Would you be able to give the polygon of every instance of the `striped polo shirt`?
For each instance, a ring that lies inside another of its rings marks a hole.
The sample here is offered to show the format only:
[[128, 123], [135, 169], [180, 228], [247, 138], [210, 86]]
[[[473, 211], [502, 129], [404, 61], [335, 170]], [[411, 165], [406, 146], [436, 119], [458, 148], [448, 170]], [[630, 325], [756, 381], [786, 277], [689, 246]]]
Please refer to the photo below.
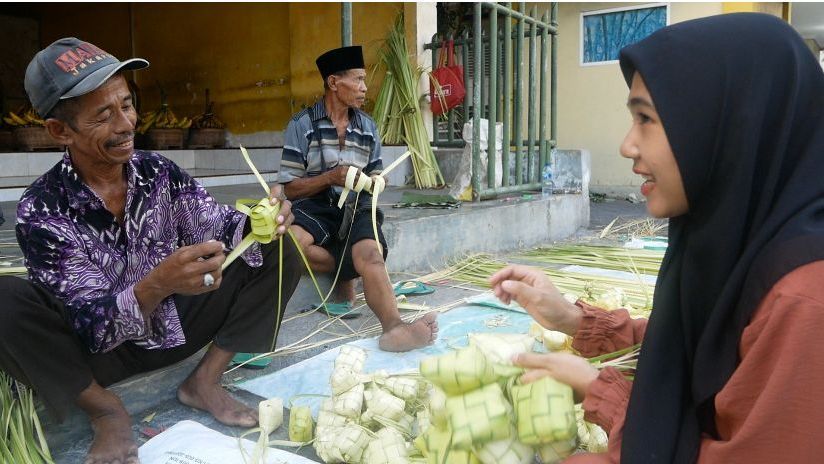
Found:
[[316, 176], [339, 165], [348, 165], [360, 168], [364, 172], [371, 175], [380, 173], [383, 167], [381, 157], [381, 144], [375, 121], [360, 109], [350, 108], [349, 123], [346, 129], [344, 150], [340, 149], [337, 131], [326, 111], [323, 97], [312, 106], [298, 113], [289, 121], [286, 131], [278, 182], [287, 183], [297, 178]]

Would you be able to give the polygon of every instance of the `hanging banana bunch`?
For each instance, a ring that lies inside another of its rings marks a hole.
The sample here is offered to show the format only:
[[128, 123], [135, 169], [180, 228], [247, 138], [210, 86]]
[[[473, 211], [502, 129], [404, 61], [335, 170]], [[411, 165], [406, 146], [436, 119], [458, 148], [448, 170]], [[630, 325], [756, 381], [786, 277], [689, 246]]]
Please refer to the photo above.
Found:
[[44, 126], [45, 122], [30, 105], [27, 107], [22, 107], [16, 111], [10, 111], [6, 117], [2, 117], [4, 122], [11, 127], [31, 127]]
[[185, 117], [178, 119], [167, 103], [167, 96], [161, 87], [160, 91], [161, 95], [161, 105], [159, 109], [147, 112], [140, 116], [136, 130], [137, 133], [144, 134], [149, 130], [153, 128], [164, 129], [174, 129], [172, 128], [187, 129], [192, 125], [192, 119]]
[[143, 134], [152, 128], [165, 129], [177, 128], [186, 129], [192, 125], [192, 119], [185, 117], [178, 119], [174, 113], [165, 102], [158, 110], [148, 112], [141, 115], [137, 130], [138, 133]]
[[210, 93], [208, 87], [205, 92], [205, 96], [206, 101], [204, 113], [196, 116], [192, 118], [191, 127], [194, 129], [225, 129], [225, 123], [217, 117], [213, 110], [213, 103], [210, 99]]

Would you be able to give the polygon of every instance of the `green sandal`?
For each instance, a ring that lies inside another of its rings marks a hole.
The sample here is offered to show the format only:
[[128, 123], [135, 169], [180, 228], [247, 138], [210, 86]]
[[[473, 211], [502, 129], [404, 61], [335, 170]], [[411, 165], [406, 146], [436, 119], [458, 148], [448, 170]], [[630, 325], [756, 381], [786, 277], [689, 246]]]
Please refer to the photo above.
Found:
[[272, 361], [271, 357], [267, 357], [256, 359], [250, 362], [249, 360], [259, 355], [259, 353], [239, 353], [241, 352], [235, 354], [230, 363], [230, 366], [234, 366], [242, 364], [242, 368], [255, 369], [262, 369], [268, 366]]
[[354, 308], [350, 302], [330, 303], [328, 302], [319, 310], [325, 313], [330, 317], [340, 317], [343, 319], [348, 319], [355, 318], [360, 316]]
[[403, 280], [405, 281], [400, 281], [394, 285], [394, 292], [395, 296], [408, 295], [427, 295], [435, 292], [434, 288], [421, 282], [414, 280]]

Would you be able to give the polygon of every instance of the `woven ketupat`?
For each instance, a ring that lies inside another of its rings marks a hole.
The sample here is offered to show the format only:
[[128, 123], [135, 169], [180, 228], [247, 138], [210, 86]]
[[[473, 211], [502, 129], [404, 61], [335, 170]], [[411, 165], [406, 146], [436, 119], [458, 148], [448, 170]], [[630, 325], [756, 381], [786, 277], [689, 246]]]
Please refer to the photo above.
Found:
[[267, 435], [282, 425], [283, 421], [283, 400], [279, 398], [275, 397], [259, 402], [259, 424], [263, 435]]
[[484, 464], [528, 464], [533, 462], [535, 454], [533, 448], [518, 441], [516, 432], [511, 429], [510, 438], [503, 440], [490, 442], [477, 449], [476, 453], [480, 461]]
[[511, 427], [510, 417], [511, 409], [508, 404], [499, 385], [494, 383], [460, 396], [447, 398], [446, 407], [450, 414], [449, 419], [450, 428], [453, 432], [452, 447], [465, 450], [480, 446], [488, 442], [502, 440], [510, 437]]
[[419, 433], [420, 434], [424, 433], [431, 425], [431, 415], [428, 409], [424, 408], [416, 412], [416, 421]]
[[362, 458], [363, 454], [371, 439], [367, 432], [363, 427], [352, 424], [339, 427], [334, 427], [319, 429], [314, 446], [319, 457], [326, 463], [341, 463], [360, 462]]
[[474, 345], [438, 356], [434, 356], [423, 359], [420, 364], [420, 374], [440, 388], [448, 395], [458, 395], [478, 388], [496, 381], [497, 377], [491, 365], [481, 351]]
[[360, 417], [363, 405], [364, 397], [364, 384], [359, 384], [349, 390], [337, 396], [333, 397], [334, 407], [334, 412], [342, 416], [352, 419], [356, 419]]
[[447, 396], [440, 388], [433, 386], [429, 391], [426, 404], [427, 404], [431, 423], [444, 429], [447, 425], [449, 413], [446, 409], [446, 402]]
[[302, 442], [309, 442], [313, 437], [313, 422], [311, 410], [308, 406], [294, 406], [290, 409], [289, 424], [289, 438], [291, 441]]
[[608, 435], [600, 426], [584, 421], [584, 411], [582, 405], [578, 404], [575, 408], [576, 412], [576, 418], [578, 426], [578, 440], [581, 448], [591, 453], [601, 453], [608, 451]]
[[344, 367], [335, 368], [330, 378], [330, 383], [333, 395], [339, 395], [349, 390], [360, 383], [361, 383], [360, 375], [351, 370], [349, 367], [343, 366]]
[[396, 422], [401, 420], [405, 412], [405, 402], [401, 399], [394, 396], [372, 383], [372, 386], [362, 394], [368, 408], [363, 415], [363, 422], [371, 421], [376, 415]]
[[533, 337], [527, 334], [493, 333], [471, 333], [469, 336], [469, 344], [477, 346], [490, 362], [511, 365], [511, 358], [517, 354], [531, 351], [535, 342]]
[[393, 426], [395, 429], [408, 436], [413, 436], [414, 426], [416, 422], [416, 417], [409, 413], [405, 412], [404, 413], [400, 420], [395, 424]]
[[416, 399], [426, 393], [426, 386], [423, 382], [413, 378], [396, 376], [383, 379], [376, 380], [380, 385], [394, 395], [408, 402]]
[[564, 459], [574, 452], [577, 447], [577, 440], [575, 436], [572, 439], [560, 441], [544, 445], [538, 449], [538, 454], [543, 464], [551, 464], [560, 463]]
[[329, 427], [336, 427], [345, 425], [347, 421], [346, 417], [339, 415], [334, 412], [334, 402], [332, 398], [326, 398], [321, 404], [318, 415], [317, 424], [317, 431], [319, 434], [322, 428]]
[[530, 445], [538, 445], [573, 439], [577, 433], [577, 423], [575, 414], [572, 389], [567, 385], [558, 382], [547, 376], [537, 381], [524, 385], [516, 385], [511, 388], [512, 400], [515, 410], [517, 432], [521, 442]]
[[348, 368], [356, 373], [362, 373], [366, 358], [366, 351], [360, 348], [348, 345], [342, 345], [340, 349], [339, 353], [334, 363], [334, 369], [343, 368]]
[[367, 415], [362, 416], [361, 425], [368, 426], [373, 430], [381, 426], [391, 428], [399, 432], [403, 437], [415, 437], [414, 431], [415, 419], [411, 414], [404, 412], [400, 420], [396, 421], [379, 416], [372, 416], [368, 422], [362, 419]]
[[443, 429], [435, 426], [431, 426], [415, 440], [414, 444], [422, 453], [427, 459], [427, 464], [480, 464], [479, 460], [471, 451], [461, 450], [450, 448], [451, 438], [451, 434], [447, 429]]
[[377, 432], [375, 437], [369, 444], [364, 454], [364, 463], [371, 464], [403, 464], [408, 462], [408, 453], [405, 441], [401, 434], [393, 428], [385, 427]]

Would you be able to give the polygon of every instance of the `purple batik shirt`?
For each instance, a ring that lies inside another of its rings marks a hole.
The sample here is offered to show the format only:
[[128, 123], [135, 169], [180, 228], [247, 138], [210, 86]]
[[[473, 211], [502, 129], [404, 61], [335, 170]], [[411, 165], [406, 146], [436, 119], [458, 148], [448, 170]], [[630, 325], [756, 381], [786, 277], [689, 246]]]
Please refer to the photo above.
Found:
[[[156, 153], [136, 151], [124, 166], [128, 182], [124, 221], [122, 226], [105, 207], [101, 198], [80, 179], [67, 152], [59, 163], [33, 183], [24, 193], [18, 205], [16, 232], [31, 281], [44, 287], [64, 302], [71, 326], [93, 353], [106, 352], [126, 341], [147, 349], [166, 349], [186, 343], [173, 296], [165, 298], [147, 320], [142, 315], [134, 290], [134, 285], [178, 248], [214, 239], [224, 242], [229, 250], [241, 242], [246, 216], [230, 207], [218, 204], [197, 181], [172, 162]], [[249, 265], [257, 267], [263, 263], [259, 245], [255, 244], [242, 256]]]

